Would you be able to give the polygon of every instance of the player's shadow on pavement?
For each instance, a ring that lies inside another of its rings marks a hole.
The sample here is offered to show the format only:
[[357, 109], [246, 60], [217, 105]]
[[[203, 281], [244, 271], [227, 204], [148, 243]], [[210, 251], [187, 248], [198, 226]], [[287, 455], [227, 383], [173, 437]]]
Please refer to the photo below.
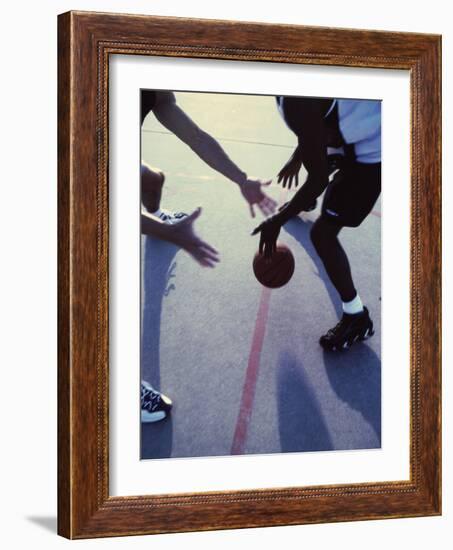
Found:
[[346, 403], [353, 409], [361, 413], [364, 418], [372, 427], [376, 435], [376, 441], [365, 443], [362, 448], [379, 448], [381, 444], [381, 361], [374, 351], [364, 343], [357, 343], [349, 350], [345, 352], [322, 352], [327, 376], [333, 389], [341, 400]]
[[[161, 387], [160, 366], [160, 343], [162, 304], [163, 300], [175, 287], [175, 274], [176, 262], [172, 262], [179, 249], [175, 246], [151, 237], [146, 237], [143, 254], [142, 305], [141, 350], [141, 377], [152, 385], [156, 389], [166, 393], [166, 389]], [[142, 458], [165, 458], [171, 456], [173, 435], [172, 421], [170, 417], [162, 421], [149, 424], [142, 424], [141, 454]]]
[[277, 392], [278, 422], [281, 450], [283, 452], [324, 451], [333, 449], [333, 444], [322, 414], [321, 408], [313, 390], [307, 379], [303, 366], [295, 356], [288, 352], [284, 352], [280, 356], [277, 369]]
[[[375, 430], [379, 448], [381, 440], [381, 360], [365, 343], [358, 343], [345, 353], [323, 353], [326, 372], [333, 389], [342, 400], [350, 405], [355, 410], [359, 411]], [[311, 241], [310, 232], [313, 225], [313, 221], [304, 221], [295, 216], [283, 228], [300, 243], [311, 258], [317, 269], [319, 275], [323, 280], [330, 299], [337, 313], [339, 319], [342, 314], [341, 304], [335, 289], [329, 280], [322, 263]]]

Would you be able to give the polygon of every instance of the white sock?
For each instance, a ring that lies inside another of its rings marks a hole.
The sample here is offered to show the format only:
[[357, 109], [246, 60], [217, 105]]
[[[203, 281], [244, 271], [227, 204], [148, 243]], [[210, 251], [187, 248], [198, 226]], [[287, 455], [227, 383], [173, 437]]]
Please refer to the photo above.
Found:
[[363, 310], [363, 304], [359, 295], [357, 294], [355, 298], [352, 300], [348, 302], [343, 302], [342, 305], [344, 314], [345, 313], [350, 314], [354, 314], [361, 313]]

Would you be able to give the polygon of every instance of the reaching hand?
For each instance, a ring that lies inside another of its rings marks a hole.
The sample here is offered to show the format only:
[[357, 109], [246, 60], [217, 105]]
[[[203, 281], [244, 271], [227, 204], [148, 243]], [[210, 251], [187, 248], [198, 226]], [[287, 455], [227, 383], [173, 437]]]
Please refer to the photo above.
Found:
[[264, 254], [264, 256], [269, 259], [276, 250], [277, 240], [280, 232], [281, 226], [280, 222], [275, 215], [274, 217], [269, 218], [262, 223], [253, 230], [252, 235], [254, 235], [260, 232], [259, 254]]
[[201, 215], [201, 208], [199, 207], [188, 216], [184, 218], [180, 221], [168, 227], [171, 231], [171, 241], [185, 250], [201, 265], [205, 267], [215, 267], [216, 262], [219, 262], [218, 251], [206, 242], [201, 239], [195, 234], [193, 226], [194, 222]]
[[275, 211], [277, 205], [276, 201], [265, 194], [262, 188], [271, 184], [271, 180], [264, 182], [258, 179], [252, 178], [248, 178], [240, 187], [241, 192], [245, 200], [248, 202], [251, 216], [255, 217], [254, 205], [257, 205], [261, 212], [266, 216], [272, 215]]
[[278, 183], [282, 182], [282, 186], [285, 187], [288, 183], [288, 189], [291, 189], [292, 184], [294, 180], [295, 187], [299, 185], [298, 174], [302, 165], [302, 161], [300, 157], [300, 152], [298, 147], [294, 152], [278, 174]]

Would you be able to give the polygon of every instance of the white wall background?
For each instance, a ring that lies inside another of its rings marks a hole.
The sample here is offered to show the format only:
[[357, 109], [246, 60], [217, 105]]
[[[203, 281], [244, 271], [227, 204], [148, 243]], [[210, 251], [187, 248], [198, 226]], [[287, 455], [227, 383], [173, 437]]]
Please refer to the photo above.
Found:
[[[1, 186], [0, 217], [1, 236], [0, 299], [0, 345], [2, 376], [0, 387], [1, 438], [0, 471], [1, 540], [4, 548], [60, 548], [70, 544], [85, 548], [97, 547], [142, 548], [158, 545], [161, 550], [178, 548], [199, 549], [256, 546], [267, 548], [294, 545], [298, 547], [365, 549], [406, 546], [416, 550], [431, 547], [442, 550], [452, 547], [446, 537], [453, 526], [453, 480], [450, 465], [452, 461], [451, 431], [453, 378], [449, 369], [453, 356], [448, 328], [452, 326], [451, 295], [452, 258], [451, 247], [452, 223], [448, 208], [452, 203], [452, 163], [447, 155], [452, 149], [452, 83], [453, 31], [447, 2], [441, 0], [402, 2], [383, 0], [374, 5], [356, 0], [313, 2], [286, 0], [262, 3], [233, 0], [218, 2], [171, 0], [140, 1], [134, 0], [87, 1], [47, 0], [29, 2], [19, 1], [3, 4], [1, 18], [2, 81], [0, 86]], [[69, 542], [55, 535], [56, 515], [56, 182], [57, 14], [72, 9], [284, 23], [439, 33], [443, 34], [444, 106], [444, 275], [444, 512], [443, 517], [172, 535], [76, 542]]]

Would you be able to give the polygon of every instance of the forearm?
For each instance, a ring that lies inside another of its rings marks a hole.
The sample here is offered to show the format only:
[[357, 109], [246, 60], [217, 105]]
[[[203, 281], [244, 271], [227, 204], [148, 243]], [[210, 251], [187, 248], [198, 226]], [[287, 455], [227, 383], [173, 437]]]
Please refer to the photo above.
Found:
[[315, 178], [309, 176], [304, 184], [287, 204], [275, 217], [278, 222], [283, 225], [292, 218], [308, 208], [322, 193], [326, 187], [328, 183], [327, 177]]
[[173, 237], [174, 231], [172, 226], [164, 223], [153, 216], [143, 212], [141, 214], [141, 233], [145, 235], [152, 236], [170, 242], [174, 242]]
[[239, 185], [243, 184], [247, 179], [247, 174], [238, 167], [230, 158], [217, 141], [203, 130], [199, 129], [197, 133], [197, 139], [192, 143], [187, 143], [197, 155], [207, 164], [212, 168]]
[[154, 113], [157, 119], [169, 130], [192, 149], [200, 158], [212, 168], [236, 183], [241, 184], [247, 180], [247, 176], [229, 157], [217, 141], [211, 136], [200, 128], [176, 103], [173, 94], [169, 96], [164, 96], [166, 100], [161, 100], [154, 109]]
[[284, 98], [283, 107], [285, 121], [298, 138], [298, 144], [292, 156], [282, 171], [289, 165], [289, 172], [291, 172], [291, 165], [297, 167], [303, 164], [308, 174], [306, 181], [287, 205], [276, 217], [283, 224], [291, 218], [310, 206], [324, 190], [328, 183], [328, 174], [326, 129], [324, 119], [325, 100], [310, 98]]

